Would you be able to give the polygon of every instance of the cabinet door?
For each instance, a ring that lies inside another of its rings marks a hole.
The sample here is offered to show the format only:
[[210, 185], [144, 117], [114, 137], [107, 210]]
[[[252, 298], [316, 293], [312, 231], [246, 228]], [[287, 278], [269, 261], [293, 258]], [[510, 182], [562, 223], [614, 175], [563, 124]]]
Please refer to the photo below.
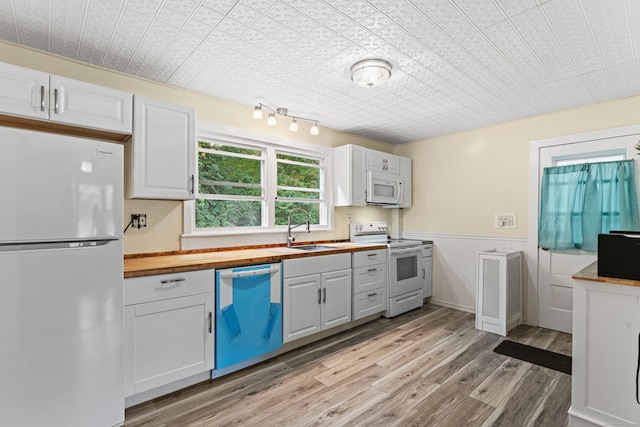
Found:
[[49, 74], [43, 72], [8, 64], [0, 63], [0, 112], [7, 114], [31, 117], [41, 119], [48, 119], [49, 115]]
[[424, 278], [423, 287], [423, 298], [432, 297], [432, 257], [423, 257], [423, 280]]
[[321, 278], [320, 274], [310, 275], [285, 279], [283, 283], [283, 342], [285, 343], [321, 331], [320, 319], [321, 299], [321, 290], [320, 286]]
[[185, 200], [194, 199], [195, 148], [195, 112], [193, 108], [176, 105], [136, 95], [134, 102], [134, 130], [132, 140], [127, 145], [127, 198], [166, 199]]
[[389, 174], [400, 175], [400, 161], [399, 157], [392, 154], [369, 149], [367, 149], [367, 171], [383, 172]]
[[351, 304], [352, 294], [351, 285], [352, 271], [349, 269], [322, 274], [322, 316], [321, 321], [323, 330], [347, 323], [351, 320]]
[[72, 79], [51, 75], [49, 96], [50, 100], [50, 119], [57, 122], [98, 129], [128, 134], [132, 133], [132, 94]]
[[125, 394], [128, 396], [152, 389], [209, 370], [213, 368], [214, 352], [213, 322], [212, 313], [214, 305], [213, 293], [209, 293], [126, 306], [124, 323], [125, 333]]
[[335, 206], [366, 206], [366, 148], [349, 144], [344, 146], [334, 148], [334, 156], [335, 202]]
[[403, 189], [403, 197], [402, 202], [400, 205], [401, 208], [408, 208], [412, 206], [412, 163], [411, 158], [399, 157], [400, 163], [400, 176], [402, 177]]
[[572, 394], [571, 416], [584, 420], [597, 420], [599, 425], [640, 425], [640, 405], [637, 401], [636, 375], [639, 361], [640, 305], [640, 289], [635, 287], [582, 281], [577, 280], [574, 289], [574, 316]]

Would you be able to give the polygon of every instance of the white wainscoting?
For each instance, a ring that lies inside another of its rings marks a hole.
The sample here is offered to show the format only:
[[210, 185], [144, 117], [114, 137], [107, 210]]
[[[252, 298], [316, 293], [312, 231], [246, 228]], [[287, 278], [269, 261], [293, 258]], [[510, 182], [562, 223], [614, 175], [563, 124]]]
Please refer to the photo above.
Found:
[[486, 236], [433, 234], [418, 232], [404, 232], [402, 237], [412, 239], [433, 241], [433, 292], [431, 302], [461, 310], [475, 312], [476, 302], [477, 270], [477, 256], [478, 252], [490, 249], [499, 249], [518, 250], [522, 251], [523, 269], [523, 291], [524, 295], [523, 307], [526, 307], [526, 294], [528, 274], [527, 270], [526, 253], [528, 238], [505, 238]]

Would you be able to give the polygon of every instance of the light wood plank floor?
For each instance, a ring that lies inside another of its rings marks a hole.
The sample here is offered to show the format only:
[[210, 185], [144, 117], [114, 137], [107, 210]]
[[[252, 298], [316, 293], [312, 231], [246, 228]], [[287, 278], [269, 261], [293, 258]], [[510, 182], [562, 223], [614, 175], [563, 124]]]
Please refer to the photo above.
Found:
[[[263, 363], [212, 381], [208, 381], [126, 410], [126, 426], [422, 426], [531, 426], [558, 427], [568, 425], [567, 411], [570, 403], [571, 376], [495, 353], [493, 349], [503, 337], [474, 329], [474, 315], [428, 303], [424, 307], [391, 319], [382, 318], [282, 355]], [[510, 332], [508, 339], [570, 355], [572, 336], [547, 329], [519, 326]]]

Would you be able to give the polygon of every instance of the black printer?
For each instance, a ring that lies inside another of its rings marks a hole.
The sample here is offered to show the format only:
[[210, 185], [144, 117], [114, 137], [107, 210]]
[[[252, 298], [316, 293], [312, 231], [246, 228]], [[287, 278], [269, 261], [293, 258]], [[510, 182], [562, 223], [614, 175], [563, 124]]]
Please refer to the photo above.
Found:
[[598, 267], [597, 272], [598, 276], [637, 280], [640, 280], [640, 231], [610, 231], [610, 233], [598, 235]]

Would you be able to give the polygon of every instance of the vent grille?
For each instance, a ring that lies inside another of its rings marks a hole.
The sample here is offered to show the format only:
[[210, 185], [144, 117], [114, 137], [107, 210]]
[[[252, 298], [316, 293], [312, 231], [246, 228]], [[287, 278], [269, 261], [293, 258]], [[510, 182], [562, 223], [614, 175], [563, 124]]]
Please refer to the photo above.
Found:
[[499, 319], [500, 285], [500, 261], [495, 259], [483, 259], [483, 291], [482, 312], [484, 316], [496, 319]]

